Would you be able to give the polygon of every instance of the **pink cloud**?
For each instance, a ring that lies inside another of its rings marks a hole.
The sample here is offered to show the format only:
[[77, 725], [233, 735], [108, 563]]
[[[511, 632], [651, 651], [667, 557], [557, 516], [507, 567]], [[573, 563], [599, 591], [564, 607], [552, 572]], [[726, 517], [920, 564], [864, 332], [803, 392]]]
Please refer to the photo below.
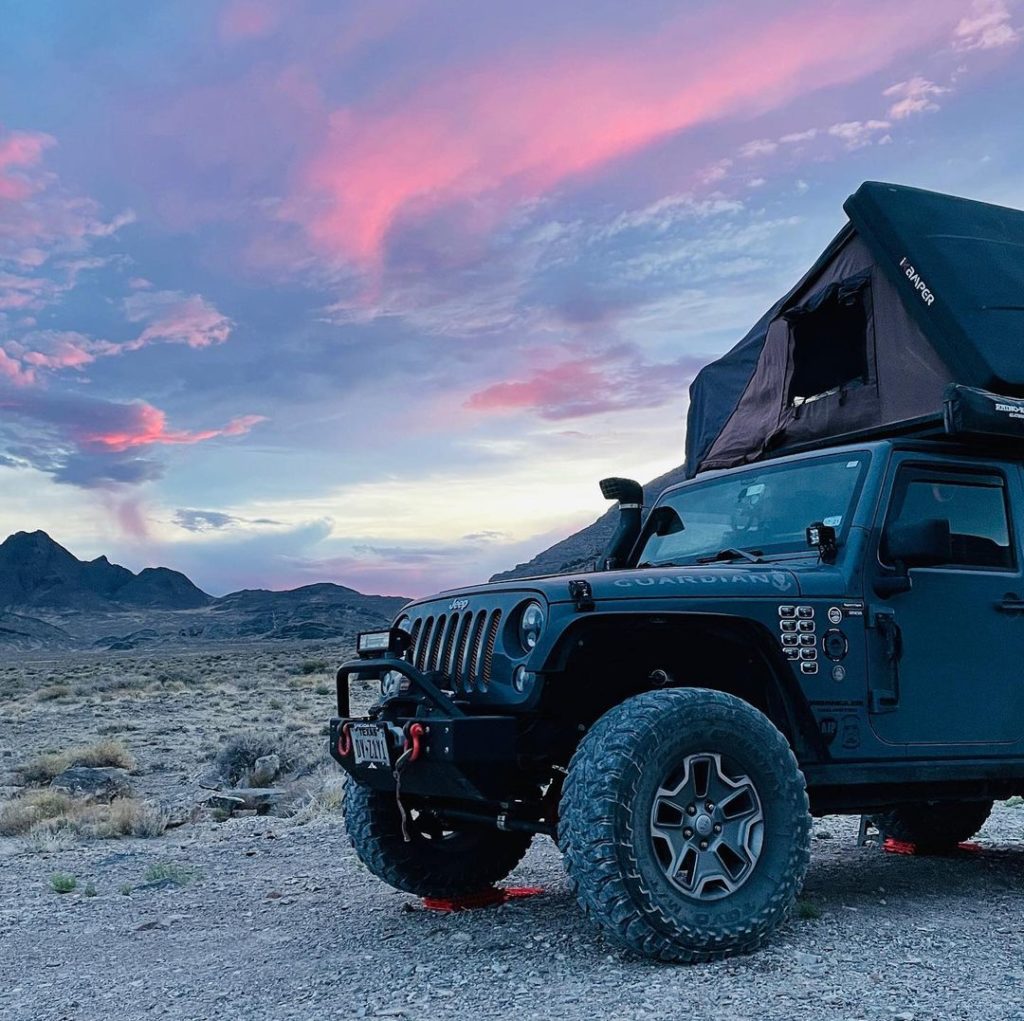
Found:
[[35, 367], [53, 370], [66, 369], [80, 369], [94, 361], [93, 342], [82, 334], [72, 331], [49, 332], [34, 334], [24, 339], [31, 344], [31, 349], [24, 350], [22, 361]]
[[[7, 355], [35, 368], [49, 370], [80, 369], [101, 357], [115, 356], [134, 351], [155, 343], [175, 343], [198, 349], [221, 343], [229, 338], [232, 322], [201, 296], [172, 291], [141, 291], [131, 295], [123, 302], [126, 318], [132, 323], [146, 323], [141, 332], [132, 340], [121, 342], [94, 339], [75, 331], [33, 331], [5, 345]], [[16, 277], [8, 280], [0, 273], [0, 309], [36, 306], [44, 292], [33, 284], [50, 285], [50, 281]], [[21, 382], [33, 382], [34, 378], [30, 375]]]
[[34, 167], [39, 163], [45, 150], [56, 142], [52, 137], [43, 133], [14, 131], [5, 135], [0, 134], [0, 200], [19, 201], [29, 197], [40, 185], [21, 174], [15, 175], [8, 174], [10, 170], [23, 170]]
[[963, 50], [989, 50], [1015, 44], [1020, 39], [1020, 31], [1011, 24], [1011, 13], [1005, 0], [973, 0], [970, 13], [957, 23], [954, 35], [956, 48]]
[[896, 120], [904, 119], [919, 113], [937, 111], [939, 107], [934, 98], [950, 91], [947, 87], [940, 86], [921, 76], [915, 76], [908, 80], [899, 82], [884, 90], [883, 95], [895, 100], [888, 112], [889, 117]]
[[231, 333], [232, 322], [205, 299], [198, 295], [188, 295], [175, 291], [156, 291], [140, 290], [126, 298], [123, 304], [126, 316], [130, 322], [146, 322], [146, 326], [135, 340], [115, 347], [121, 350], [136, 350], [151, 343], [159, 342], [184, 344], [192, 348], [202, 348], [225, 342]]
[[700, 359], [687, 356], [670, 363], [650, 363], [627, 344], [607, 352], [577, 358], [539, 368], [523, 380], [498, 382], [474, 393], [464, 403], [467, 410], [486, 413], [532, 412], [546, 420], [558, 420], [626, 410], [642, 405], [652, 407], [682, 398], [687, 384], [700, 364]]
[[857, 79], [887, 65], [895, 56], [948, 32], [963, 8], [952, 0], [910, 0], [898, 5], [876, 2], [857, 10], [806, 3], [782, 16], [751, 8], [687, 15], [631, 47], [582, 45], [542, 59], [520, 54], [446, 72], [408, 94], [362, 107], [341, 108], [331, 116], [325, 145], [303, 170], [287, 214], [300, 222], [317, 250], [372, 268], [381, 264], [387, 236], [397, 223], [455, 203], [473, 203], [478, 224], [488, 225], [488, 203], [498, 213], [516, 201], [546, 193], [563, 182], [695, 125], [728, 116], [747, 116], [770, 109], [809, 91]]
[[4, 349], [0, 347], [0, 377], [18, 386], [31, 385], [35, 379], [33, 371], [24, 367], [22, 363], [8, 354]]
[[198, 431], [168, 430], [165, 412], [145, 402], [140, 401], [118, 406], [121, 411], [121, 421], [103, 431], [76, 430], [76, 438], [83, 448], [120, 453], [139, 447], [154, 445], [170, 445], [193, 444], [219, 437], [244, 435], [257, 424], [265, 420], [265, 416], [249, 415], [233, 419], [221, 428]]

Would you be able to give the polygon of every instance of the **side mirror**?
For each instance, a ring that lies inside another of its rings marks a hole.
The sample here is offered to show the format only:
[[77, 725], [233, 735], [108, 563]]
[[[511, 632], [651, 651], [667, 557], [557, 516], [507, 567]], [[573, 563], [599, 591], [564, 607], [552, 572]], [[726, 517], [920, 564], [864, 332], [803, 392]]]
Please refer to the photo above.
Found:
[[648, 528], [655, 536], [662, 537], [678, 533], [685, 530], [685, 526], [676, 509], [666, 503], [655, 508], [651, 513], [648, 523]]
[[885, 533], [883, 548], [884, 555], [895, 564], [904, 568], [935, 566], [951, 563], [952, 557], [951, 531], [948, 519], [929, 519], [915, 523], [894, 526]]

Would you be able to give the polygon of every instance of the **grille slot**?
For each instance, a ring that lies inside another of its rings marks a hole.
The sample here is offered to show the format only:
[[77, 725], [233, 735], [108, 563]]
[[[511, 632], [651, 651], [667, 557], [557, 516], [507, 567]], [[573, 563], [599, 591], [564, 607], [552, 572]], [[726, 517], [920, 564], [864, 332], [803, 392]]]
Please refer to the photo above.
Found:
[[487, 630], [487, 635], [483, 649], [482, 664], [479, 681], [481, 689], [485, 691], [490, 681], [493, 662], [493, 656], [500, 623], [503, 612], [499, 609], [492, 614]]
[[464, 676], [466, 690], [472, 690], [476, 685], [478, 674], [478, 665], [484, 632], [484, 626], [486, 618], [486, 612], [482, 610], [475, 615], [471, 628], [464, 661], [462, 665], [462, 672]]
[[468, 690], [467, 678], [463, 676], [463, 661], [473, 614], [470, 612], [466, 612], [459, 623], [457, 640], [454, 646], [452, 655], [447, 665], [448, 672], [453, 680], [453, 687], [457, 690], [461, 683]]
[[447, 616], [443, 614], [437, 618], [426, 659], [424, 668], [428, 671], [436, 670], [439, 660], [439, 656], [444, 638], [447, 621]]
[[439, 656], [435, 668], [451, 675], [450, 665], [451, 655], [460, 621], [460, 615], [453, 614], [449, 617]]
[[415, 655], [415, 664], [418, 669], [424, 669], [427, 652], [430, 642], [433, 624], [433, 617], [427, 617], [423, 625], [422, 631]]

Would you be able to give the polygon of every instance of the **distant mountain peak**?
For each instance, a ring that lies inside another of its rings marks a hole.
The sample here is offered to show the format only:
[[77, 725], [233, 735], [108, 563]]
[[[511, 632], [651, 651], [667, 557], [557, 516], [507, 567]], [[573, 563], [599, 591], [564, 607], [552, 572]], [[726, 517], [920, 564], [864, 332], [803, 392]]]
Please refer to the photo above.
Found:
[[164, 609], [190, 609], [207, 605], [211, 598], [182, 574], [163, 568], [150, 568], [136, 574], [102, 556], [90, 561], [81, 561], [42, 530], [30, 532], [20, 531], [8, 537], [0, 546], [0, 607], [44, 607], [54, 609], [87, 610], [116, 609], [120, 606], [142, 606]]

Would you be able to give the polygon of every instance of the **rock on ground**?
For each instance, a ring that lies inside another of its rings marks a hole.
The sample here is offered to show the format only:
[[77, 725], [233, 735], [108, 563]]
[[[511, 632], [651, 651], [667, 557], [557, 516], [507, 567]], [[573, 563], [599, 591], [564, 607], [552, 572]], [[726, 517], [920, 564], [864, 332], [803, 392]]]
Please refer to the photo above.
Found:
[[131, 785], [127, 770], [113, 767], [97, 767], [75, 766], [70, 767], [54, 777], [50, 784], [51, 789], [91, 801], [108, 803], [116, 798], [131, 794]]

